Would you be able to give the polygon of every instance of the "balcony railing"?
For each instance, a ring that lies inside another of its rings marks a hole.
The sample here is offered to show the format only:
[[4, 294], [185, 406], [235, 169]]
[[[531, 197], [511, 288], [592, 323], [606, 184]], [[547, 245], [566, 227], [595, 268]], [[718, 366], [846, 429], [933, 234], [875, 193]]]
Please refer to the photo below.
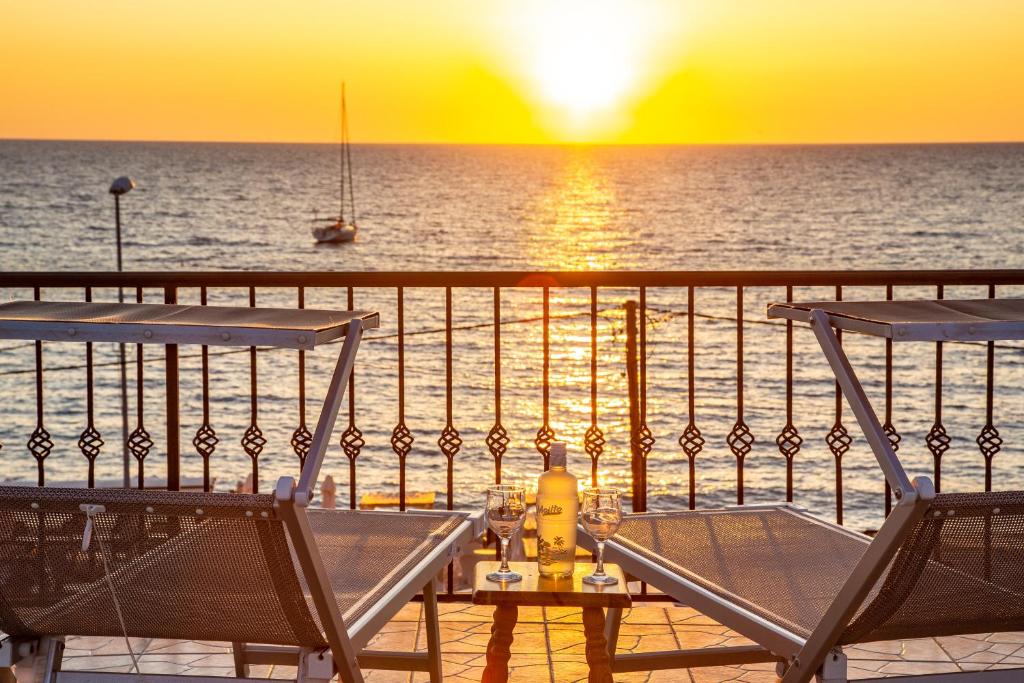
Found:
[[[336, 435], [347, 486], [341, 502], [356, 508], [361, 492], [390, 490], [403, 510], [416, 488], [442, 492], [445, 508], [477, 504], [483, 482], [534, 476], [547, 462], [549, 444], [559, 438], [587, 455], [581, 478], [616, 482], [628, 488], [632, 510], [785, 498], [866, 528], [890, 510], [891, 497], [867, 458], [847, 464], [860, 435], [809, 334], [798, 342], [793, 324], [766, 321], [763, 306], [773, 300], [980, 297], [1011, 296], [1024, 292], [1024, 270], [973, 271], [584, 272], [11, 272], [0, 274], [5, 299], [116, 300], [119, 287], [128, 301], [380, 309], [383, 326], [364, 343]], [[245, 467], [258, 491], [284, 471], [297, 471], [311, 444], [309, 403], [321, 397], [326, 372], [305, 352], [273, 352], [166, 348], [165, 352], [139, 347], [128, 353], [129, 399], [126, 446], [132, 486], [163, 481], [174, 488], [191, 472], [204, 488], [225, 487]], [[1017, 346], [985, 343], [894, 354], [891, 342], [846, 338], [848, 347], [900, 456], [924, 453], [937, 487], [944, 485], [944, 455], [955, 449], [954, 484], [990, 490], [995, 479], [1016, 482], [1017, 468], [997, 455], [1018, 452], [1024, 369]], [[1, 348], [0, 385], [8, 399], [1, 428], [3, 479], [79, 480], [88, 485], [121, 472], [120, 363], [113, 349], [46, 344], [10, 342]], [[1000, 407], [1016, 412], [999, 426]], [[952, 395], [957, 411], [943, 411]]]

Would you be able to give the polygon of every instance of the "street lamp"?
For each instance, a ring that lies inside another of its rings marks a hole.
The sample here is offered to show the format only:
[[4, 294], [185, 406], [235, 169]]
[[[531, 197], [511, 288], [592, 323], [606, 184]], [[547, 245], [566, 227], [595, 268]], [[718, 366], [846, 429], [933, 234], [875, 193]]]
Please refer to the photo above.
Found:
[[[126, 363], [125, 345], [122, 341], [119, 345], [121, 400], [123, 463], [123, 488], [130, 488], [130, 460], [128, 448], [128, 423]], [[127, 176], [122, 176], [114, 179], [108, 191], [115, 198], [116, 251], [117, 269], [121, 273], [123, 268], [120, 211], [120, 197], [129, 192], [135, 187], [135, 182]], [[124, 303], [123, 288], [118, 287], [118, 303]]]
[[[122, 246], [120, 216], [120, 197], [134, 189], [135, 183], [130, 177], [122, 176], [115, 179], [112, 183], [109, 189], [109, 193], [113, 195], [115, 200], [115, 212], [117, 255], [117, 268], [118, 272], [122, 272]], [[119, 287], [119, 301], [123, 304], [123, 292]]]

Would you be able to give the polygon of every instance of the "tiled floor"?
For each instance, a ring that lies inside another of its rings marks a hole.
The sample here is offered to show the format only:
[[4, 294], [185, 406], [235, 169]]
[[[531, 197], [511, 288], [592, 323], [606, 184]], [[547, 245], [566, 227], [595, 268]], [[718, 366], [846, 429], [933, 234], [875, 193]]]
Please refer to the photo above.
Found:
[[[851, 678], [998, 668], [1024, 667], [1024, 632], [875, 643], [847, 649]], [[531, 683], [585, 681], [587, 672], [583, 651], [582, 627], [579, 610], [570, 608], [522, 608], [516, 629], [511, 662], [511, 680]], [[623, 620], [618, 651], [638, 652], [735, 644], [748, 642], [722, 626], [687, 607], [655, 605], [634, 607]], [[441, 604], [441, 623], [446, 681], [479, 681], [489, 632], [492, 608], [461, 604]], [[230, 651], [225, 645], [192, 641], [136, 641], [132, 642], [143, 672], [234, 675]], [[617, 682], [682, 681], [686, 683], [775, 682], [774, 664], [617, 675]], [[122, 638], [76, 638], [68, 641], [64, 661], [65, 669], [130, 671], [131, 662]], [[421, 605], [411, 602], [377, 636], [370, 647], [400, 650], [425, 649]], [[424, 681], [427, 676], [370, 670], [366, 676], [370, 683]], [[254, 667], [251, 676], [294, 677], [294, 668]]]

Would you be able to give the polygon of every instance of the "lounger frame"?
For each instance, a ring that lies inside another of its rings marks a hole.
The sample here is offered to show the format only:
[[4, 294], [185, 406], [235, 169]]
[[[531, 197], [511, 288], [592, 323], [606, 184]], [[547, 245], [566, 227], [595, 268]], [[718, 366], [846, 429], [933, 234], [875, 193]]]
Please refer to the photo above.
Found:
[[[1002, 323], [985, 328], [970, 325], [915, 327], [912, 334], [893, 324], [884, 325], [848, 318], [834, 319], [823, 309], [799, 310], [790, 305], [770, 308], [770, 315], [808, 321], [895, 497], [897, 502], [812, 633], [804, 638], [716, 594], [612, 540], [606, 544], [605, 559], [619, 563], [626, 572], [650, 584], [752, 640], [759, 645], [650, 653], [614, 655], [615, 643], [622, 612], [611, 612], [606, 629], [615, 672], [739, 664], [777, 660], [782, 683], [805, 683], [814, 677], [825, 683], [847, 682], [846, 658], [837, 644], [841, 634], [935, 497], [934, 487], [927, 477], [909, 479], [861, 385], [835, 331], [835, 326], [881, 336], [901, 335], [903, 341], [954, 337], [977, 338], [980, 333], [1007, 334]], [[1020, 669], [934, 675], [927, 678], [930, 683], [958, 683], [969, 680], [996, 683], [1020, 680]], [[855, 533], [808, 515], [792, 505], [762, 506], [787, 510], [845, 533]], [[588, 536], [581, 534], [582, 543], [593, 545]], [[885, 681], [921, 679], [917, 677], [902, 677]], [[1019, 323], [1012, 334], [1021, 335]], [[758, 506], [739, 506], [746, 511]]]
[[[327, 649], [233, 643], [236, 681], [262, 681], [267, 679], [248, 677], [250, 665], [277, 664], [297, 666], [297, 681], [304, 683], [325, 683], [337, 674], [343, 683], [362, 683], [361, 667], [428, 672], [432, 683], [443, 681], [435, 576], [474, 538], [482, 532], [482, 516], [451, 512], [463, 519], [454, 532], [416, 564], [386, 595], [350, 625], [345, 623], [315, 541], [306, 510], [313, 497], [365, 326], [376, 327], [379, 319], [376, 313], [358, 313], [345, 317], [343, 325], [282, 331], [218, 325], [116, 324], [61, 320], [5, 321], [0, 310], [0, 336], [81, 341], [100, 340], [171, 344], [195, 343], [245, 346], [256, 343], [303, 349], [345, 335], [298, 483], [291, 477], [280, 477], [274, 491], [275, 505], [285, 527], [329, 645]], [[12, 678], [12, 665], [18, 672], [17, 680], [76, 683], [107, 681], [174, 681], [208, 683], [228, 681], [222, 677], [71, 671], [61, 671], [62, 636], [33, 639], [7, 639], [0, 641], [0, 681]], [[367, 642], [420, 590], [423, 594], [428, 649], [424, 654], [366, 650]], [[188, 307], [149, 306], [151, 312], [189, 315]], [[134, 308], [137, 315], [143, 308], [130, 304], [105, 306], [115, 313]], [[74, 314], [88, 315], [92, 310], [76, 304], [71, 307]], [[244, 319], [246, 309], [223, 309]]]

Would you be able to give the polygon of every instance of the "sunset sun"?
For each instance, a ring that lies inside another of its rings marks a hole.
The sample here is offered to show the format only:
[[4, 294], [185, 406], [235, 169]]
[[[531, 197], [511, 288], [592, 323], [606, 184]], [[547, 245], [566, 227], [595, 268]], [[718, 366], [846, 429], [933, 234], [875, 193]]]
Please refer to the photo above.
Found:
[[664, 73], [657, 57], [680, 36], [680, 10], [661, 4], [624, 2], [620, 0], [556, 0], [549, 2], [527, 2], [502, 17], [499, 30], [505, 41], [500, 61], [507, 65], [525, 98], [531, 102], [538, 121], [556, 138], [573, 141], [587, 141], [616, 134], [629, 125], [631, 105], [648, 91]]
[[531, 69], [542, 97], [549, 103], [562, 109], [575, 119], [584, 119], [590, 114], [617, 105], [636, 83], [639, 38], [619, 6], [606, 3], [565, 2], [548, 5], [539, 12], [536, 21], [535, 52], [532, 56]]

